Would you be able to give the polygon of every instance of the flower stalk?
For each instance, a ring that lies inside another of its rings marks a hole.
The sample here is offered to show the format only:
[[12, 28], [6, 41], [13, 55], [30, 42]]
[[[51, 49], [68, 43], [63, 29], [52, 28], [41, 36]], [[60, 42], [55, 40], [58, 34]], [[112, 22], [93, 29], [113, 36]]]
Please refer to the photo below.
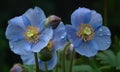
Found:
[[72, 54], [72, 55], [70, 59], [70, 65], [69, 72], [72, 72], [73, 60], [75, 52], [75, 51], [73, 47]]
[[35, 60], [36, 68], [36, 72], [39, 72], [39, 67], [38, 60], [37, 53], [34, 53]]
[[47, 65], [46, 61], [45, 63], [44, 61], [45, 72], [48, 72]]
[[68, 42], [64, 48], [62, 55], [62, 65], [63, 69], [62, 67], [63, 71], [64, 72], [65, 72], [65, 53], [67, 49], [70, 44], [70, 42]]

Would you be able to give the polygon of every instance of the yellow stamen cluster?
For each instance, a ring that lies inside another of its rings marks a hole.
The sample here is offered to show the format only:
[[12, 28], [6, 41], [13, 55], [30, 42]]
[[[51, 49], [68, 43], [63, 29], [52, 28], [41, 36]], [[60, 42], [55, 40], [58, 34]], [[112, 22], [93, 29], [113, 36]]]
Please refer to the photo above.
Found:
[[24, 34], [24, 36], [26, 40], [26, 41], [36, 43], [37, 42], [39, 37], [38, 32], [39, 34], [39, 28], [32, 26], [28, 26]]
[[76, 32], [77, 36], [84, 40], [85, 42], [93, 39], [94, 35], [94, 30], [91, 25], [87, 24], [81, 24], [79, 30]]

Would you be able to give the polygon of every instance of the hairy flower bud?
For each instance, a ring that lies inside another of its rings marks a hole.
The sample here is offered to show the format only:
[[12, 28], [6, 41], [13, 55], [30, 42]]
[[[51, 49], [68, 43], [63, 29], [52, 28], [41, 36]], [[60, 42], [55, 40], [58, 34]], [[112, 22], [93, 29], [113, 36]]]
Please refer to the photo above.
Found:
[[22, 65], [19, 63], [15, 64], [14, 64], [12, 68], [11, 67], [10, 72], [28, 72], [27, 68], [26, 68]]
[[17, 64], [13, 65], [13, 66], [10, 70], [10, 72], [23, 72], [22, 65], [20, 64]]
[[55, 15], [53, 15], [49, 16], [46, 20], [46, 26], [50, 26], [54, 29], [58, 26], [61, 20], [61, 18]]
[[39, 56], [39, 58], [43, 61], [47, 61], [51, 59], [52, 57], [52, 50], [50, 50], [46, 47], [47, 48], [44, 48], [40, 51]]

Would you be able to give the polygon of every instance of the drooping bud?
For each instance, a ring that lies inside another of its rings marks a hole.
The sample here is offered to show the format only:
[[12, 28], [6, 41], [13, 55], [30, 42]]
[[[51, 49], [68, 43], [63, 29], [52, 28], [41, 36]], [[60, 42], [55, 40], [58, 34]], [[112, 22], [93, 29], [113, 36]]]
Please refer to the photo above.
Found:
[[52, 50], [50, 50], [46, 47], [42, 49], [39, 54], [39, 58], [43, 61], [47, 61], [51, 59], [52, 57]]
[[13, 66], [10, 70], [10, 72], [27, 72], [23, 70], [25, 69], [23, 69], [21, 64], [17, 64], [13, 65]]
[[46, 20], [45, 26], [46, 24], [46, 26], [50, 26], [54, 29], [58, 26], [61, 20], [61, 18], [55, 15], [53, 15], [49, 16]]

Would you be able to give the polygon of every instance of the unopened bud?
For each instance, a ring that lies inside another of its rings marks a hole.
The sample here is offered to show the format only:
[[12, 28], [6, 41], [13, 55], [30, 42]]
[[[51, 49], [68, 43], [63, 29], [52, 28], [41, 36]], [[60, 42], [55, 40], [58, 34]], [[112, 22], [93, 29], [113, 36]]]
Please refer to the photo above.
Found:
[[42, 49], [39, 54], [39, 58], [43, 61], [47, 61], [51, 59], [52, 57], [52, 50], [50, 50], [46, 47]]
[[28, 72], [28, 69], [23, 66], [22, 64], [18, 63], [16, 64], [12, 65], [14, 66], [10, 69], [10, 72]]
[[50, 26], [54, 29], [58, 26], [61, 20], [61, 18], [55, 15], [53, 15], [49, 16], [46, 20], [46, 26]]
[[10, 70], [10, 72], [23, 72], [22, 65], [20, 64], [17, 64], [13, 65], [13, 66]]

